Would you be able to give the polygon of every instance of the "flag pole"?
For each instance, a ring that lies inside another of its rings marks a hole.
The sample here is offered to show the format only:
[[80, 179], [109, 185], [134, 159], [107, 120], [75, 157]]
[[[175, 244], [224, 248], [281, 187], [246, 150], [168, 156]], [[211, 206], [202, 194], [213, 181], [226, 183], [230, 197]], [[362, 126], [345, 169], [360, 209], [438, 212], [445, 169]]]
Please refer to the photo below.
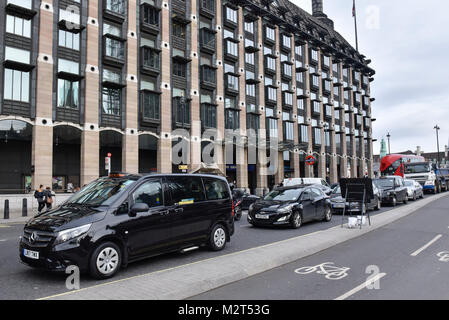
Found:
[[358, 37], [357, 24], [357, 20], [356, 9], [355, 0], [353, 0], [353, 13], [355, 29], [355, 34], [356, 46], [356, 50], [359, 51], [358, 46]]

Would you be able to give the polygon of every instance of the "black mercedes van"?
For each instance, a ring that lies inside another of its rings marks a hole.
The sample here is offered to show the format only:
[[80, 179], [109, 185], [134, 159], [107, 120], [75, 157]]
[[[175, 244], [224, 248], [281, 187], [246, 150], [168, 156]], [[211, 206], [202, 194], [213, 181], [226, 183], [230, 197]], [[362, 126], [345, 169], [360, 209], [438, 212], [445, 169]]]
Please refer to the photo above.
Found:
[[143, 176], [126, 174], [112, 174], [107, 177], [101, 177], [86, 186], [57, 208], [34, 217], [25, 225], [19, 248], [20, 259], [29, 266], [64, 272], [69, 265], [77, 265], [82, 272], [88, 272], [96, 278], [108, 278], [117, 273], [121, 266], [126, 266], [129, 262], [173, 251], [186, 251], [205, 245], [216, 251], [223, 249], [234, 232], [232, 193], [225, 178], [211, 175], [169, 174], [160, 174]]

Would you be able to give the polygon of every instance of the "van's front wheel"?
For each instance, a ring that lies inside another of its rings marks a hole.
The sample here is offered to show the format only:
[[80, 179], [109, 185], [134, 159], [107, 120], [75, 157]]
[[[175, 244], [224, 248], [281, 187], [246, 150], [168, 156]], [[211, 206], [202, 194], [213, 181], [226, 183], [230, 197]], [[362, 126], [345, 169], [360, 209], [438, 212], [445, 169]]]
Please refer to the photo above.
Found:
[[97, 247], [94, 251], [91, 257], [90, 262], [90, 274], [94, 277], [98, 279], [104, 279], [109, 278], [113, 276], [117, 273], [120, 268], [121, 264], [121, 250], [115, 243], [111, 242], [104, 242]]
[[210, 241], [209, 245], [212, 250], [215, 251], [223, 250], [226, 245], [226, 231], [222, 224], [217, 224], [212, 230], [210, 236]]

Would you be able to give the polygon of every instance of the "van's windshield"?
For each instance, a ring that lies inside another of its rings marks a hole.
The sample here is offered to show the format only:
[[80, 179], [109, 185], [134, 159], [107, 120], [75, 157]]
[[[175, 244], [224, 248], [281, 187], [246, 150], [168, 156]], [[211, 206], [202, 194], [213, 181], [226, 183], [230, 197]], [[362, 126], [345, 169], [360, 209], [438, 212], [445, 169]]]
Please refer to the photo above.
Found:
[[133, 184], [136, 180], [123, 178], [119, 179], [113, 178], [102, 178], [91, 183], [85, 187], [69, 199], [65, 204], [66, 205], [76, 204], [89, 205], [95, 206], [98, 205], [108, 205], [121, 193], [129, 187], [129, 185]]

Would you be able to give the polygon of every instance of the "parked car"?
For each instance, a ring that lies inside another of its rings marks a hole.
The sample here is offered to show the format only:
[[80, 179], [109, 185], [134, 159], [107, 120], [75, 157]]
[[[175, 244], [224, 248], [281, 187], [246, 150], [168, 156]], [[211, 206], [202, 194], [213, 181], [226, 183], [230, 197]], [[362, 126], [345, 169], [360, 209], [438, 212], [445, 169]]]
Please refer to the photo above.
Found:
[[284, 187], [277, 188], [250, 206], [247, 218], [249, 223], [256, 226], [289, 225], [294, 228], [299, 228], [303, 223], [315, 220], [331, 221], [332, 215], [329, 198], [321, 189], [315, 186], [303, 185], [302, 186]]
[[307, 185], [314, 184], [319, 185], [323, 192], [329, 195], [331, 194], [332, 190], [328, 183], [322, 178], [288, 178], [283, 180], [283, 182], [282, 186], [285, 187], [291, 186], [304, 185], [309, 184]]
[[[361, 212], [360, 204], [352, 202], [348, 204], [345, 199], [341, 193], [341, 189], [338, 184], [332, 191], [330, 198], [331, 205], [333, 214], [339, 214], [343, 213], [343, 208], [344, 210], [346, 206], [346, 212], [352, 213], [353, 212]], [[367, 210], [380, 210], [381, 206], [381, 194], [379, 190], [373, 182], [373, 188], [374, 198], [370, 199], [367, 205]]]
[[376, 186], [380, 189], [382, 197], [382, 203], [387, 203], [393, 205], [391, 206], [396, 206], [398, 202], [403, 202], [405, 205], [408, 201], [407, 188], [404, 184], [404, 179], [399, 176], [385, 176], [378, 179], [373, 180]]
[[102, 177], [92, 182], [55, 209], [36, 216], [25, 225], [19, 248], [20, 259], [29, 266], [64, 272], [68, 265], [77, 265], [82, 272], [87, 271], [96, 278], [109, 278], [116, 274], [120, 268], [133, 261], [172, 251], [189, 251], [203, 245], [208, 245], [213, 251], [222, 250], [234, 232], [234, 226], [231, 191], [225, 177], [197, 174], [141, 175], [114, 174], [108, 177]]
[[424, 193], [423, 188], [420, 183], [415, 180], [411, 180], [405, 179], [404, 181], [405, 185], [407, 188], [407, 192], [408, 198], [415, 201], [416, 200], [419, 198], [423, 198], [424, 197]]
[[248, 210], [250, 205], [260, 198], [260, 197], [256, 195], [252, 195], [245, 191], [247, 190], [239, 188], [237, 189], [238, 188], [235, 189], [233, 190], [233, 195], [234, 197], [234, 190], [236, 192], [235, 197], [242, 201], [241, 202], [240, 205], [242, 210]]

